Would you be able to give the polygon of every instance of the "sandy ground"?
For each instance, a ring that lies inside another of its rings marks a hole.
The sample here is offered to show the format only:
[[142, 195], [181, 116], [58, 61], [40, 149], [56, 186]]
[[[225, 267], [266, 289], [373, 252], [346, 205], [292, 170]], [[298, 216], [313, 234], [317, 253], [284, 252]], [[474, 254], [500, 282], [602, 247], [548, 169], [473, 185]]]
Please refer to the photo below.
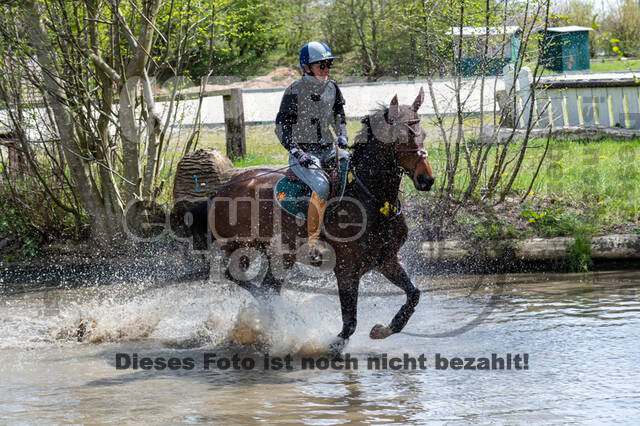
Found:
[[[244, 90], [257, 89], [283, 88], [287, 87], [296, 80], [300, 78], [300, 74], [296, 69], [282, 67], [275, 69], [266, 75], [248, 79], [244, 81], [233, 81], [235, 77], [221, 78], [212, 78], [209, 80], [223, 80], [218, 84], [207, 84], [204, 91], [220, 90], [234, 88], [240, 88]], [[200, 89], [199, 85], [185, 90], [183, 92], [192, 93], [197, 93]], [[159, 93], [168, 93], [163, 89], [159, 89]]]

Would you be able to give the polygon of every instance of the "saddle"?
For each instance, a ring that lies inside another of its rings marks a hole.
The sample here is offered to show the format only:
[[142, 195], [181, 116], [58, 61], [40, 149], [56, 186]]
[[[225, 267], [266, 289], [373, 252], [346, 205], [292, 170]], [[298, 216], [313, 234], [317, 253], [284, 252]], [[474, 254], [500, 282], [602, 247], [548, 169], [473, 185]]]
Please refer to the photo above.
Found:
[[[311, 191], [310, 187], [297, 177], [291, 169], [287, 169], [282, 178], [278, 181], [274, 187], [274, 196], [280, 207], [290, 214], [306, 220], [308, 211], [309, 199], [311, 195]], [[348, 169], [348, 160], [343, 159], [340, 163], [340, 168], [330, 167], [324, 170], [329, 175], [331, 188], [331, 198], [338, 197], [342, 197], [345, 188]]]
[[284, 177], [288, 179], [289, 181], [294, 182], [301, 182], [301, 180], [295, 174], [291, 168], [290, 168], [284, 173]]

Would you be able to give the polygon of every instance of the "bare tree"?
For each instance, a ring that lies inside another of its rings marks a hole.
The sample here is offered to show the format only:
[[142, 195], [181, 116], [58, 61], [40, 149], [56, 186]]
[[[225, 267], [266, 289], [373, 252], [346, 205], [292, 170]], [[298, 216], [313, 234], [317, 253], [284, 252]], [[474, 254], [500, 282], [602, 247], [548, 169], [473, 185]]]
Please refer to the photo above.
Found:
[[[169, 44], [155, 24], [163, 2], [156, 0], [121, 2], [117, 0], [85, 0], [78, 2], [59, 0], [28, 0], [21, 3], [4, 1], [5, 8], [0, 16], [0, 31], [3, 72], [17, 76], [36, 92], [36, 106], [48, 112], [37, 121], [25, 118], [21, 95], [23, 90], [7, 84], [0, 84], [12, 127], [20, 136], [26, 151], [30, 152], [28, 132], [50, 126], [63, 155], [57, 162], [48, 164], [62, 176], [67, 166], [70, 177], [70, 191], [78, 201], [78, 206], [61, 201], [52, 192], [50, 198], [79, 216], [81, 210], [86, 215], [92, 239], [104, 243], [120, 237], [126, 204], [133, 201], [157, 196], [159, 190], [157, 181], [161, 154], [166, 149], [165, 132], [169, 126], [176, 98], [176, 87], [171, 100], [171, 109], [164, 123], [156, 111], [152, 72], [163, 69], [152, 56], [153, 45], [156, 40]], [[41, 179], [42, 185], [46, 187], [45, 179]]]
[[[529, 72], [521, 67], [526, 61], [534, 61], [532, 76], [534, 83], [540, 79], [542, 68], [539, 61], [541, 46], [539, 40], [549, 22], [550, 0], [541, 0], [519, 3], [508, 2], [455, 0], [444, 5], [436, 0], [420, 0], [419, 14], [410, 18], [423, 38], [425, 47], [422, 54], [424, 60], [445, 63], [450, 79], [450, 91], [446, 98], [439, 91], [434, 80], [438, 67], [427, 70], [426, 77], [434, 113], [433, 123], [439, 131], [443, 146], [445, 161], [443, 178], [440, 182], [439, 203], [442, 221], [453, 219], [458, 208], [470, 201], [503, 202], [511, 191], [529, 148], [529, 135], [531, 130], [535, 95], [535, 83], [531, 88], [529, 100], [518, 98], [515, 88], [521, 72]], [[512, 78], [513, 84], [501, 109], [497, 102], [497, 96], [485, 96], [496, 93], [501, 78]], [[526, 131], [524, 138], [515, 138], [517, 125], [524, 117], [528, 117], [523, 124]], [[511, 35], [517, 25], [519, 45], [512, 56]], [[506, 62], [511, 62], [512, 75], [499, 76]], [[450, 56], [443, 56], [437, 46], [448, 43]], [[505, 115], [506, 110], [518, 112], [516, 116]], [[522, 108], [513, 108], [522, 102]], [[471, 119], [476, 124], [469, 126]]]

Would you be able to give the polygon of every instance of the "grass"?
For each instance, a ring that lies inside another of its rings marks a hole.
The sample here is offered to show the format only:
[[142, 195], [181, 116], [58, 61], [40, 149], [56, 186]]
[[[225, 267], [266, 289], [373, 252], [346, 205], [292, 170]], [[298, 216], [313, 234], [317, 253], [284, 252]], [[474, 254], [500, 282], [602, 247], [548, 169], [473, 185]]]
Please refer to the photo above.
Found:
[[[640, 138], [630, 141], [605, 140], [596, 142], [562, 141], [551, 141], [549, 150], [534, 184], [527, 196], [533, 199], [550, 199], [594, 213], [603, 224], [613, 224], [617, 221], [625, 222], [637, 219], [640, 212], [640, 190], [636, 184], [640, 179], [640, 168], [637, 160], [640, 156]], [[514, 197], [524, 196], [530, 184], [544, 149], [545, 140], [530, 140], [522, 167], [515, 180], [511, 192]], [[442, 175], [446, 159], [443, 147], [430, 148], [430, 161], [436, 175]], [[459, 189], [464, 188], [469, 178], [464, 165], [457, 175]], [[480, 188], [486, 185], [488, 177], [491, 173], [491, 166], [488, 166], [480, 182]], [[501, 183], [504, 184], [512, 172], [513, 161], [506, 171]], [[486, 164], [491, 165], [496, 153], [493, 149]], [[476, 195], [481, 196], [481, 189]]]
[[495, 240], [512, 239], [517, 238], [519, 234], [513, 225], [509, 225], [499, 218], [497, 219], [490, 219], [482, 223], [480, 223], [474, 226], [471, 232], [472, 238], [474, 240]]
[[640, 71], [640, 59], [620, 60], [602, 60], [592, 59], [590, 63], [590, 68], [591, 72], [602, 72], [625, 71]]
[[[610, 59], [598, 59], [592, 58], [590, 61], [590, 72], [595, 73], [603, 72], [634, 71], [640, 71], [640, 59], [630, 59], [626, 60]], [[539, 75], [549, 76], [560, 75], [557, 72], [541, 67], [538, 72]], [[535, 62], [528, 62], [524, 64], [532, 70], [532, 73], [535, 68]]]
[[[638, 216], [640, 209], [640, 192], [637, 187], [640, 174], [636, 159], [640, 153], [640, 139], [629, 142], [607, 140], [596, 142], [553, 141], [548, 154], [541, 169], [540, 176], [533, 187], [531, 197], [541, 196], [563, 200], [567, 204], [575, 206], [583, 205], [591, 210], [605, 222], [626, 221]], [[526, 157], [525, 166], [515, 181], [514, 190], [521, 193], [526, 190], [539, 155], [534, 151]], [[533, 141], [533, 144], [540, 144], [544, 141]]]
[[576, 236], [573, 244], [569, 247], [570, 253], [570, 269], [575, 272], [587, 272], [593, 267], [593, 261], [591, 255], [591, 249], [589, 239], [583, 236]]

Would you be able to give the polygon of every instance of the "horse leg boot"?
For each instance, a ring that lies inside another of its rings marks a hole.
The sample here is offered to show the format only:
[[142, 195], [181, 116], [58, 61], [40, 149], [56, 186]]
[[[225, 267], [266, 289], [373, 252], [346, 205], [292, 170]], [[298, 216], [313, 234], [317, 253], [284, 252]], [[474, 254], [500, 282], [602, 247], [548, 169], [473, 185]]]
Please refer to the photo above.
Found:
[[318, 261], [324, 258], [327, 253], [327, 249], [323, 243], [319, 239], [322, 230], [325, 211], [327, 205], [327, 201], [323, 199], [313, 190], [310, 200], [308, 211], [307, 231], [308, 235], [308, 239], [309, 257], [311, 261]]

